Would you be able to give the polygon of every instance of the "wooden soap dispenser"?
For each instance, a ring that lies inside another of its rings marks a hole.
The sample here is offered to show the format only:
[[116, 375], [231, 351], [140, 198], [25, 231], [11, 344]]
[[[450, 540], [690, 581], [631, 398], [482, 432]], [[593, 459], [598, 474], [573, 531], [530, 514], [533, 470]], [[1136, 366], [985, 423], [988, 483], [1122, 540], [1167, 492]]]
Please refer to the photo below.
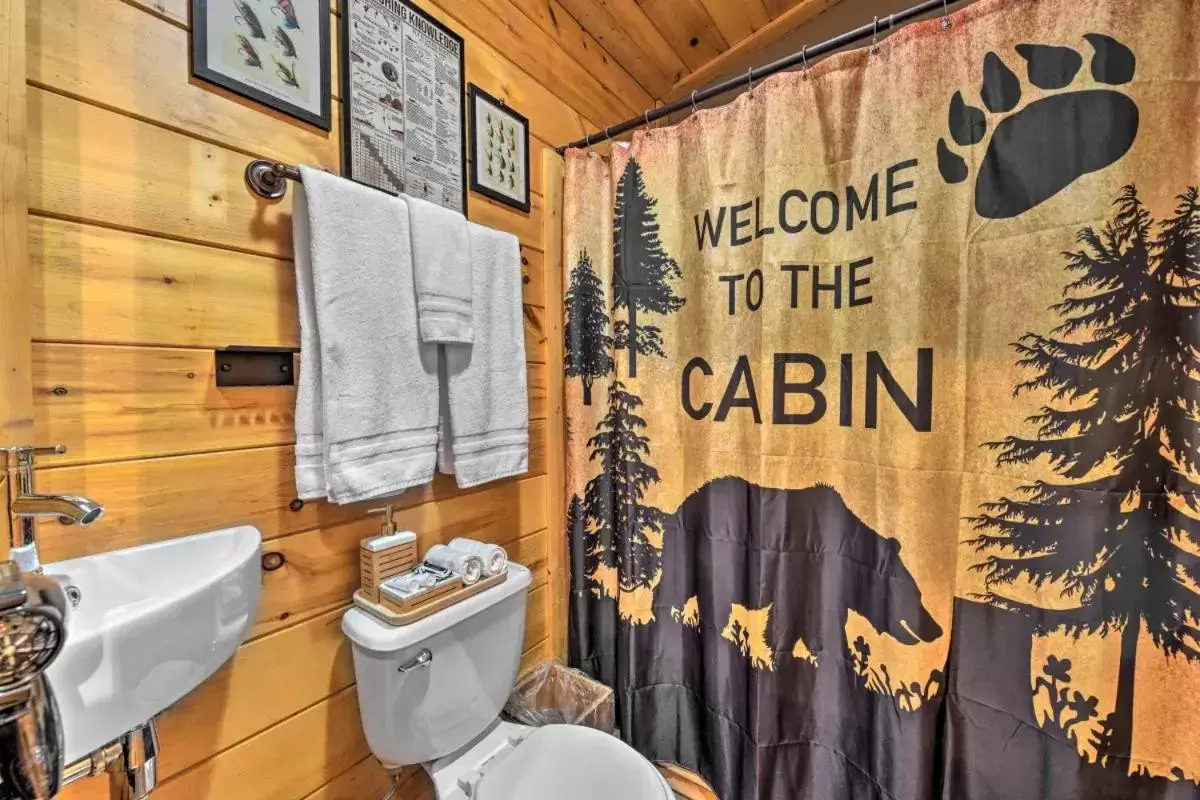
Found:
[[382, 508], [372, 509], [367, 513], [383, 515], [381, 531], [379, 535], [362, 540], [360, 544], [360, 561], [361, 593], [373, 603], [380, 603], [379, 587], [383, 581], [414, 568], [418, 562], [417, 535], [410, 531], [397, 531], [393, 515], [393, 506], [389, 504]]

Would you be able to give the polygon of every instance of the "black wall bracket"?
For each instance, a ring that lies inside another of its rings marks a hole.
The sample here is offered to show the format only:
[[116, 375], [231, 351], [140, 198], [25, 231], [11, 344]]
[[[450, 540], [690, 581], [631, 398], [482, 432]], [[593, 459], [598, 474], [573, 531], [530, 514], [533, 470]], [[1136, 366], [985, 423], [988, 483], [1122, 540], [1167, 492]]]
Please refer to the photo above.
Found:
[[221, 387], [279, 386], [295, 386], [295, 372], [294, 355], [300, 351], [292, 348], [257, 347], [249, 346], [231, 346], [215, 350], [215, 364], [216, 386]]

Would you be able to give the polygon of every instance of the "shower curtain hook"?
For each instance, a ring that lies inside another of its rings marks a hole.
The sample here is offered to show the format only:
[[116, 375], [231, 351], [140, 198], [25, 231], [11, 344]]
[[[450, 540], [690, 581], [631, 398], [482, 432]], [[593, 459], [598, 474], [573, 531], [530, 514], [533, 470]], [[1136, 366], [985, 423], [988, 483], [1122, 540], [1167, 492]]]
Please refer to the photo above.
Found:
[[878, 18], [877, 14], [874, 18], [873, 27], [873, 33], [871, 46], [869, 52], [874, 54], [877, 50], [878, 40]]
[[748, 92], [752, 93], [754, 88], [753, 75], [753, 67], [748, 69]]
[[952, 23], [949, 17], [948, 6], [948, 0], [943, 0], [943, 17], [941, 21], [941, 26], [943, 30], [949, 29]]
[[611, 135], [610, 130], [611, 126], [606, 126], [605, 131], [605, 141], [610, 143], [611, 139]]
[[696, 96], [697, 90], [693, 90], [691, 94], [691, 104], [693, 109], [693, 113], [696, 113], [698, 111], [695, 98]]
[[807, 48], [807, 44], [802, 46], [801, 56], [802, 60], [802, 67], [805, 74], [805, 78], [809, 78], [809, 66], [807, 60], [806, 52]]

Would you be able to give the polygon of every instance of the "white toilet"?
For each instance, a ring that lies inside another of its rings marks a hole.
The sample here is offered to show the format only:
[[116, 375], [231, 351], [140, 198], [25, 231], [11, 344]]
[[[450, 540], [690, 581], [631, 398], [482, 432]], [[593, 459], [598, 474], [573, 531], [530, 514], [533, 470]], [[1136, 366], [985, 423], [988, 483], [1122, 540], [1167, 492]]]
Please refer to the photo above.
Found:
[[498, 718], [517, 677], [524, 632], [526, 599], [531, 576], [527, 568], [513, 564], [506, 581], [409, 626], [391, 627], [355, 607], [342, 620], [342, 629], [352, 642], [360, 711], [368, 745], [382, 763], [397, 766], [421, 763], [431, 776], [438, 800], [671, 800], [673, 794], [656, 768], [616, 737], [584, 727], [561, 725], [531, 728]]

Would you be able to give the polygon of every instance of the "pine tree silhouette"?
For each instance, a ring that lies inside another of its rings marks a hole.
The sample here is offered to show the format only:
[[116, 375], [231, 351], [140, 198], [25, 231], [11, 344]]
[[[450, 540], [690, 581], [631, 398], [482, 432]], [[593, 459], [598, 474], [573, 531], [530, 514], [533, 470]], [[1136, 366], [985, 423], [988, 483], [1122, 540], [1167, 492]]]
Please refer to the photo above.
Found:
[[660, 240], [656, 210], [657, 200], [649, 195], [640, 166], [630, 157], [617, 187], [614, 211], [614, 306], [628, 309], [628, 322], [618, 321], [614, 327], [614, 347], [628, 349], [628, 375], [636, 378], [638, 354], [664, 356], [661, 332], [656, 326], [639, 326], [637, 315], [639, 310], [659, 314], [676, 313], [686, 302], [675, 294], [670, 281], [683, 276], [677, 262], [667, 255]]
[[585, 512], [596, 526], [596, 543], [589, 553], [589, 571], [600, 565], [617, 566], [621, 587], [625, 589], [648, 585], [659, 571], [660, 551], [649, 539], [648, 534], [655, 531], [661, 537], [665, 515], [660, 509], [642, 503], [646, 488], [660, 479], [657, 470], [643, 459], [650, 454], [649, 439], [641, 433], [647, 423], [636, 413], [643, 400], [628, 392], [619, 380], [610, 385], [607, 416], [597, 425], [597, 432], [588, 442], [591, 460], [600, 462], [600, 472], [587, 484], [584, 501]]
[[[985, 445], [999, 452], [998, 463], [1029, 463], [1044, 457], [1065, 482], [1037, 481], [1021, 488], [1021, 496], [988, 503], [971, 521], [979, 534], [969, 542], [989, 556], [973, 568], [987, 573], [988, 602], [1032, 617], [1039, 632], [1062, 631], [1074, 636], [1120, 631], [1120, 662], [1116, 700], [1101, 756], [1127, 756], [1131, 753], [1137, 648], [1143, 630], [1166, 655], [1200, 661], [1200, 559], [1200, 509], [1197, 505], [1197, 449], [1200, 445], [1200, 336], [1197, 332], [1200, 277], [1200, 208], [1195, 187], [1180, 197], [1174, 216], [1162, 223], [1155, 239], [1151, 216], [1129, 185], [1116, 201], [1116, 216], [1099, 232], [1085, 227], [1076, 238], [1082, 249], [1063, 254], [1076, 277], [1054, 308], [1064, 320], [1049, 336], [1028, 333], [1016, 343], [1020, 365], [1036, 370], [1037, 376], [1015, 387], [1015, 396], [1033, 389], [1051, 390], [1053, 404], [1027, 420], [1036, 426], [1036, 439], [1011, 437]], [[1046, 610], [1005, 597], [995, 590], [1019, 582], [1059, 588], [1075, 607], [1069, 610]]]
[[571, 272], [566, 299], [566, 335], [564, 375], [582, 378], [584, 405], [591, 405], [592, 382], [597, 378], [611, 373], [615, 366], [610, 352], [614, 342], [608, 334], [609, 318], [602, 284], [593, 267], [592, 262], [585, 248]]

